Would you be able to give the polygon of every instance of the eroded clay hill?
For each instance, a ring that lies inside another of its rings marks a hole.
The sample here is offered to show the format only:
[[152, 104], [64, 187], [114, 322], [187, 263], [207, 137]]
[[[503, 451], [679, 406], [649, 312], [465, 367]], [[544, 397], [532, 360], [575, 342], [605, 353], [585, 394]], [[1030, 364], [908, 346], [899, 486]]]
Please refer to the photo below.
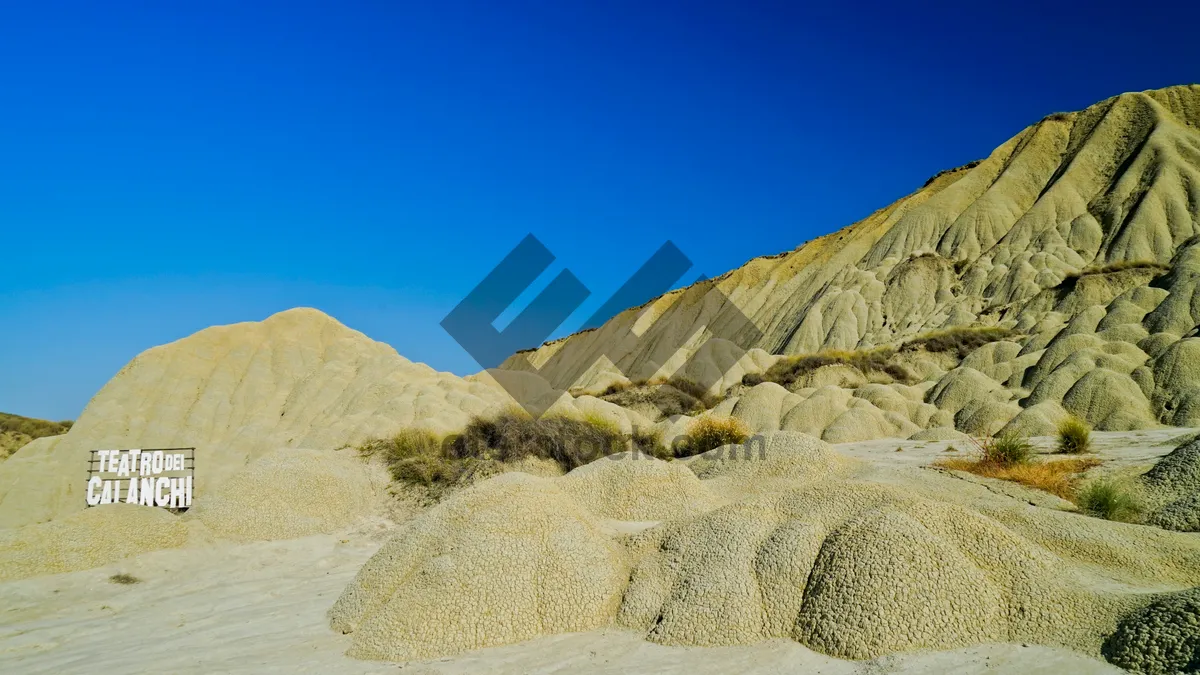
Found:
[[1194, 617], [1162, 632], [1157, 618], [1194, 599], [1193, 589], [1200, 581], [1200, 541], [1192, 534], [1111, 522], [1051, 508], [1040, 508], [939, 471], [883, 467], [842, 456], [826, 443], [798, 432], [771, 432], [759, 454], [748, 456], [732, 445], [683, 461], [667, 462], [627, 454], [601, 459], [555, 479], [510, 472], [474, 485], [406, 523], [362, 569], [329, 612], [333, 628], [353, 635], [352, 656], [394, 660], [422, 659], [614, 624], [639, 631], [654, 643], [700, 646], [751, 644], [773, 638], [793, 639], [829, 655], [857, 659], [920, 649], [940, 650], [987, 642], [1027, 642], [1068, 648], [1095, 655], [1109, 649], [1118, 661], [1153, 673], [1158, 665], [1177, 666], [1176, 656], [1162, 651], [1174, 644], [1190, 650], [1196, 641]]
[[84, 509], [84, 481], [80, 479], [90, 450], [111, 448], [195, 447], [204, 461], [196, 476], [198, 495], [212, 494], [259, 457], [282, 448], [333, 449], [416, 425], [445, 432], [460, 429], [472, 415], [495, 409], [510, 400], [494, 386], [464, 380], [403, 358], [393, 348], [348, 328], [315, 309], [295, 309], [258, 322], [212, 327], [177, 342], [148, 350], [126, 365], [93, 399], [68, 434], [34, 441], [5, 461], [0, 474], [0, 528], [50, 520]]
[[[622, 379], [615, 369], [595, 366], [580, 374], [579, 364], [601, 363], [604, 354], [633, 379], [671, 374], [684, 360], [663, 346], [687, 343], [693, 350], [714, 332], [751, 351], [747, 356], [724, 340], [709, 341], [685, 375], [729, 370], [713, 390], [730, 396], [724, 411], [749, 418], [759, 430], [798, 429], [837, 442], [892, 436], [996, 433], [1005, 427], [1024, 433], [1048, 433], [1062, 416], [1072, 412], [1102, 430], [1129, 430], [1157, 425], [1200, 426], [1200, 293], [1200, 85], [1118, 95], [1079, 112], [1051, 115], [1016, 135], [981, 162], [941, 173], [916, 192], [846, 228], [779, 255], [754, 259], [736, 270], [621, 313], [597, 330], [574, 335], [507, 360], [509, 370], [559, 363], [542, 371], [555, 387], [597, 391]], [[840, 350], [862, 351], [882, 347], [901, 349], [895, 358], [909, 375], [899, 378], [833, 365], [780, 387], [763, 383], [751, 390], [739, 384], [745, 374], [762, 372], [781, 357]], [[1003, 336], [967, 354], [930, 353], [919, 346], [921, 337], [938, 330], [995, 326]], [[742, 312], [761, 330], [761, 338], [729, 332]], [[652, 325], [658, 340], [620, 340], [630, 330], [640, 334]]]
[[[213, 327], [173, 343], [145, 351], [124, 367], [94, 398], [68, 433], [31, 441], [0, 465], [0, 580], [91, 568], [146, 551], [206, 543], [216, 539], [239, 541], [281, 539], [333, 531], [379, 510], [390, 480], [382, 470], [363, 461], [355, 447], [363, 442], [417, 427], [440, 433], [458, 432], [475, 416], [497, 414], [516, 402], [486, 374], [466, 379], [406, 360], [394, 350], [313, 309], [293, 309], [256, 322]], [[86, 470], [91, 450], [195, 447], [196, 502], [187, 514], [179, 518], [159, 509], [120, 504], [85, 509]], [[643, 420], [616, 405], [593, 398], [551, 395], [560, 413], [600, 415], [627, 429]], [[536, 377], [529, 388], [528, 399], [538, 398]]]

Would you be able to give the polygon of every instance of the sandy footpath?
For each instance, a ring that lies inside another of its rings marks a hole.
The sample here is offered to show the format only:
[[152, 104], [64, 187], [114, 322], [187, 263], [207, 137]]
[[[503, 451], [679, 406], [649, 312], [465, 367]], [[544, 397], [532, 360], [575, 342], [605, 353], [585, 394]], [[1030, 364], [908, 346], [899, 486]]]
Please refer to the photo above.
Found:
[[[636, 633], [615, 629], [557, 636], [421, 663], [398, 664], [361, 661], [343, 656], [350, 639], [329, 630], [325, 613], [347, 583], [378, 546], [385, 532], [375, 523], [371, 530], [285, 541], [154, 552], [104, 568], [0, 584], [0, 673], [409, 673], [426, 675], [460, 673], [609, 673], [648, 672], [699, 674], [756, 673], [971, 673], [994, 672], [1047, 673], [1103, 673], [1120, 671], [1085, 656], [1036, 646], [992, 645], [946, 652], [889, 657], [867, 662], [852, 662], [829, 658], [790, 641], [776, 640], [757, 645], [714, 649], [666, 647], [643, 641]], [[108, 579], [118, 572], [142, 578], [141, 584], [118, 585]]]
[[[1104, 471], [1136, 471], [1141, 473], [1176, 448], [1184, 437], [1199, 432], [1198, 428], [1167, 427], [1155, 429], [1115, 432], [1092, 431], [1091, 436], [1093, 451], [1089, 456], [1104, 460]], [[833, 444], [833, 448], [839, 453], [884, 466], [926, 466], [939, 459], [954, 457], [969, 457], [979, 454], [979, 448], [969, 441], [918, 441], [899, 439], [880, 439], [850, 443]], [[1040, 436], [1027, 439], [1038, 451], [1050, 455], [1044, 459], [1053, 460], [1067, 457], [1053, 454], [1057, 438], [1049, 436]], [[948, 447], [954, 447], [958, 453], [946, 453]]]

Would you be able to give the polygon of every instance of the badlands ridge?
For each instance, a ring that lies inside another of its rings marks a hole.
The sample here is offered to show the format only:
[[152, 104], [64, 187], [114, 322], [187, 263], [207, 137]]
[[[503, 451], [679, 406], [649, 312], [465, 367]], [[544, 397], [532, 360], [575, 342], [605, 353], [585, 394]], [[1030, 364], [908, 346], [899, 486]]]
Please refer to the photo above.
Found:
[[[1079, 668], [1097, 658], [1144, 673], [1200, 670], [1200, 445], [1187, 436], [1200, 418], [1200, 86], [1183, 86], [1115, 97], [1078, 112], [1053, 115], [1024, 130], [980, 162], [939, 174], [913, 194], [838, 232], [620, 313], [601, 327], [514, 356], [501, 369], [462, 378], [417, 364], [316, 310], [297, 308], [255, 323], [215, 327], [138, 355], [96, 395], [68, 434], [30, 441], [0, 467], [0, 598], [41, 591], [42, 578], [149, 560], [165, 551], [257, 550], [261, 542], [348, 535], [376, 522], [385, 534], [336, 596], [320, 599], [351, 657], [392, 661], [429, 660], [563, 634], [621, 629], [663, 646], [729, 647], [787, 640], [840, 659], [875, 659], [898, 653], [1020, 643], [1077, 653]], [[512, 392], [557, 414], [678, 437], [699, 417], [737, 417], [763, 441], [750, 457], [723, 449], [666, 461], [627, 451], [569, 471], [531, 463], [457, 487], [431, 504], [415, 499], [357, 446], [416, 428], [444, 435], [513, 407]], [[1071, 415], [1109, 434], [1094, 473], [1134, 477], [1144, 489], [1151, 510], [1140, 525], [1095, 518], [1051, 494], [931, 465], [948, 444], [997, 435], [1048, 436]], [[85, 463], [94, 449], [196, 447], [195, 507], [182, 515], [125, 504], [85, 508]], [[675, 375], [709, 384], [707, 410], [672, 416], [651, 404], [658, 379]], [[0, 632], [0, 662], [20, 669], [39, 657]], [[724, 331], [744, 314], [759, 328], [754, 338]], [[663, 339], [622, 342], [616, 337], [652, 327]], [[26, 619], [0, 615], [0, 627]]]

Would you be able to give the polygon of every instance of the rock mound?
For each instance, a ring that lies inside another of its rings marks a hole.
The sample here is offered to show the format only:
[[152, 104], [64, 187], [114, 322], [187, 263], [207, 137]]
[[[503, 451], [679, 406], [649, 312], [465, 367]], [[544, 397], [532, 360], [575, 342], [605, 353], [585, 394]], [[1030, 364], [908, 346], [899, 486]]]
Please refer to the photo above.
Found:
[[56, 521], [0, 530], [0, 581], [86, 569], [105, 565], [130, 556], [154, 550], [183, 547], [192, 537], [189, 525], [163, 509], [122, 504], [113, 504], [86, 509]]
[[370, 513], [385, 485], [386, 476], [372, 478], [370, 467], [350, 449], [338, 452], [297, 449], [282, 449], [262, 456], [234, 475], [212, 494], [198, 498], [185, 518], [198, 520], [217, 536], [237, 541], [288, 539], [335, 531]]
[[432, 658], [460, 651], [522, 641], [550, 633], [590, 630], [611, 622], [619, 606], [628, 571], [627, 556], [620, 546], [603, 532], [595, 516], [581, 508], [551, 481], [517, 473], [502, 474], [463, 492], [413, 520], [366, 564], [329, 613], [334, 629], [355, 634], [350, 654], [362, 658], [401, 660]]
[[1200, 588], [1163, 597], [1122, 619], [1116, 630], [1105, 642], [1104, 655], [1114, 664], [1134, 672], [1155, 675], [1200, 672]]
[[[688, 461], [694, 479], [680, 473], [683, 464], [624, 458], [600, 461], [555, 479], [505, 473], [451, 497], [407, 526], [365, 566], [331, 611], [332, 626], [355, 634], [351, 654], [369, 658], [425, 658], [616, 622], [665, 645], [733, 645], [787, 637], [835, 656], [859, 659], [918, 649], [948, 649], [986, 642], [1034, 642], [1096, 654], [1117, 619], [1138, 606], [1149, 589], [1200, 583], [1200, 542], [1190, 535], [1110, 522], [1042, 508], [941, 473], [883, 468], [842, 459], [827, 443], [795, 432], [765, 433], [766, 456], [727, 446]], [[666, 496], [660, 506], [648, 500], [655, 492]]]
[[1166, 529], [1191, 532], [1200, 532], [1200, 440], [1193, 440], [1180, 446], [1158, 462], [1143, 477], [1144, 484], [1167, 502], [1148, 517], [1150, 523]]

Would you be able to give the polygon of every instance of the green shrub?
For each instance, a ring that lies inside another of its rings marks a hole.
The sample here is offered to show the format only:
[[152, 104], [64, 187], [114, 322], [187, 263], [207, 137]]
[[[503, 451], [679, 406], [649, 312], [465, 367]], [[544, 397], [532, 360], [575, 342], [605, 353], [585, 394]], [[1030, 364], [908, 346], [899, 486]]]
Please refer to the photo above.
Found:
[[749, 430], [741, 420], [730, 417], [704, 416], [692, 422], [682, 443], [673, 449], [678, 457], [682, 457], [700, 454], [725, 445], [745, 443], [750, 435]]
[[1005, 467], [1028, 463], [1034, 454], [1034, 447], [1025, 439], [1015, 435], [1006, 434], [989, 439], [983, 446], [983, 462]]
[[1130, 481], [1111, 477], [1105, 477], [1090, 481], [1079, 490], [1076, 497], [1076, 503], [1086, 513], [1109, 520], [1124, 522], [1137, 522], [1141, 518], [1144, 508], [1139, 491]]
[[1074, 416], [1069, 416], [1060, 423], [1057, 430], [1058, 435], [1057, 452], [1067, 454], [1080, 454], [1090, 452], [1091, 448], [1090, 436], [1091, 428], [1082, 420]]

